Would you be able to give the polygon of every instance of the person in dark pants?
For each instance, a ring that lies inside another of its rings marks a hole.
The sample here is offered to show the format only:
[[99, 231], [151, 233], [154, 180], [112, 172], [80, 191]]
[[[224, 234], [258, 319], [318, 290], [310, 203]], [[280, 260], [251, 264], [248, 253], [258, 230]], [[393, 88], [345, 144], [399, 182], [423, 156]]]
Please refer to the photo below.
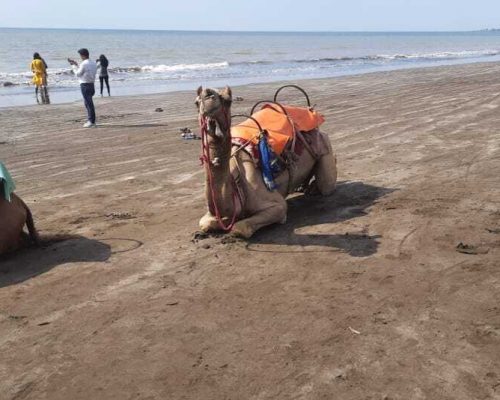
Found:
[[96, 63], [89, 59], [89, 50], [83, 48], [78, 51], [82, 60], [79, 66], [76, 61], [68, 58], [68, 61], [72, 67], [75, 74], [79, 79], [81, 90], [88, 116], [88, 121], [83, 126], [86, 128], [96, 127], [96, 117], [93, 99], [95, 92], [95, 78], [97, 70], [97, 66]]
[[100, 92], [101, 98], [103, 95], [103, 83], [105, 82], [108, 94], [108, 96], [110, 96], [110, 92], [109, 79], [108, 70], [109, 62], [105, 55], [101, 54], [99, 58], [96, 61], [99, 70]]
[[87, 110], [88, 120], [84, 127], [96, 127], [96, 120], [95, 107], [93, 101], [93, 97], [95, 94], [95, 85], [92, 83], [81, 83], [80, 86], [82, 95], [84, 99], [84, 103]]

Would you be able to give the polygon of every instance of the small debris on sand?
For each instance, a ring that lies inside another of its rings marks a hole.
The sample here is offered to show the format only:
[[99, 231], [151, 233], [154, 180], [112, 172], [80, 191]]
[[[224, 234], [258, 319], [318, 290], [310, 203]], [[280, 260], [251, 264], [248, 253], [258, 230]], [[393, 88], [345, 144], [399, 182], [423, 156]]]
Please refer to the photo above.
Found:
[[198, 135], [191, 133], [189, 134], [182, 134], [181, 137], [185, 140], [201, 140], [201, 136], [200, 138]]
[[478, 247], [474, 245], [465, 244], [461, 242], [457, 245], [456, 250], [459, 252], [465, 254], [474, 255], [483, 254], [487, 254], [489, 251], [489, 249], [485, 247]]
[[[486, 230], [490, 233], [495, 234], [500, 234], [500, 228], [496, 229], [491, 229], [487, 228]], [[1, 145], [1, 141], [0, 143]]]
[[159, 107], [155, 109], [155, 112], [163, 112], [164, 110], [160, 107]]
[[235, 102], [239, 102], [244, 101], [244, 98], [239, 96], [237, 96], [233, 99]]
[[136, 218], [133, 215], [127, 212], [110, 212], [112, 213], [105, 214], [105, 217], [113, 219], [119, 219], [123, 220]]
[[356, 330], [351, 327], [348, 327], [349, 330], [353, 333], [357, 335], [359, 335], [362, 333]]
[[9, 315], [8, 318], [12, 320], [20, 320], [28, 318], [26, 317], [28, 316], [18, 315], [20, 316], [16, 315]]
[[191, 129], [187, 128], [181, 128], [180, 130], [181, 134], [181, 138], [185, 140], [200, 140], [201, 138], [201, 137], [191, 131]]
[[196, 243], [197, 241], [206, 239], [210, 237], [208, 233], [202, 231], [198, 231], [194, 233], [193, 236], [192, 242]]

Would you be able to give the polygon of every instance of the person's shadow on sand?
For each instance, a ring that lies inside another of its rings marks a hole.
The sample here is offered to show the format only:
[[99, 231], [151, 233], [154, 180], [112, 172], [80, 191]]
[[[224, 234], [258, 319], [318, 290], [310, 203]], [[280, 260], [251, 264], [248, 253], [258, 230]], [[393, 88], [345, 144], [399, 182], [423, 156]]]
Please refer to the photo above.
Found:
[[[365, 184], [361, 182], [340, 182], [337, 186], [335, 193], [327, 197], [316, 197], [298, 196], [288, 200], [288, 214], [287, 223], [283, 225], [273, 225], [257, 232], [247, 245], [248, 251], [280, 253], [331, 252], [341, 251], [356, 257], [366, 257], [376, 253], [378, 248], [380, 235], [368, 235], [362, 232], [347, 232], [343, 234], [329, 234], [321, 233], [305, 234], [297, 233], [297, 229], [310, 227], [315, 225], [332, 224], [363, 216], [368, 214], [367, 209], [371, 206], [380, 198], [396, 190]], [[304, 249], [287, 249], [287, 246], [297, 246], [304, 247]], [[279, 246], [279, 248], [268, 248], [269, 245]], [[318, 249], [310, 248], [314, 246]]]
[[79, 236], [71, 236], [60, 239], [48, 240], [42, 240], [42, 246], [24, 249], [0, 258], [0, 288], [19, 283], [36, 276], [44, 273], [59, 265], [66, 263], [79, 262], [104, 262], [108, 260], [112, 254], [110, 245], [97, 240], [90, 239]]

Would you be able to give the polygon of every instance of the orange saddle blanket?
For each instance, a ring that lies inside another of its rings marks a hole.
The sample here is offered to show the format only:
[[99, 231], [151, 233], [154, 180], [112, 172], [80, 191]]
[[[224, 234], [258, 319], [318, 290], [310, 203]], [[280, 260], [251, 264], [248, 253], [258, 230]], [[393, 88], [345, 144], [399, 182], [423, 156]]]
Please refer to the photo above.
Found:
[[[279, 106], [274, 104], [267, 104], [251, 116], [258, 121], [261, 127], [269, 133], [268, 141], [272, 149], [277, 155], [281, 155], [289, 141], [293, 138], [295, 130], [303, 132], [311, 131], [319, 127], [325, 120], [321, 114], [310, 108], [290, 106], [282, 105], [288, 115], [285, 115]], [[230, 129], [232, 137], [238, 143], [247, 142], [258, 145], [260, 131], [253, 119], [248, 119]]]

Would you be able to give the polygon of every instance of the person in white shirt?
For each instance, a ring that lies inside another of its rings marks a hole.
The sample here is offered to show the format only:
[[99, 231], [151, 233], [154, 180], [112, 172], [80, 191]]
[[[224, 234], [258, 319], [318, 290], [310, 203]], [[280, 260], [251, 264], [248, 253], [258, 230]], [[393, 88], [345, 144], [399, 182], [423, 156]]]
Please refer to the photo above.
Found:
[[95, 88], [94, 84], [97, 70], [97, 66], [95, 62], [89, 59], [89, 50], [83, 48], [78, 51], [82, 60], [80, 65], [75, 61], [68, 58], [68, 60], [75, 74], [79, 78], [80, 86], [88, 116], [88, 120], [84, 125], [85, 128], [96, 127], [96, 117], [93, 99], [95, 92]]

